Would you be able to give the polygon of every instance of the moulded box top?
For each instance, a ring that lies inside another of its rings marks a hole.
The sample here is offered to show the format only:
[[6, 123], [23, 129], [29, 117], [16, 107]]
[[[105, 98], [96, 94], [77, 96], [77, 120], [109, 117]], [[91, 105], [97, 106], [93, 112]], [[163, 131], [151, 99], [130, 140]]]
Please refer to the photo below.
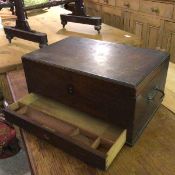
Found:
[[169, 55], [165, 52], [158, 51], [151, 49], [140, 48], [119, 44], [101, 41], [76, 37], [69, 37], [65, 39], [33, 52], [25, 55], [24, 54], [23, 58], [33, 61], [41, 62], [45, 64], [49, 64], [53, 66], [59, 67], [66, 70], [76, 71], [89, 76], [95, 76], [102, 79], [114, 82], [135, 88], [141, 82], [154, 70], [158, 67], [167, 59], [169, 59]]

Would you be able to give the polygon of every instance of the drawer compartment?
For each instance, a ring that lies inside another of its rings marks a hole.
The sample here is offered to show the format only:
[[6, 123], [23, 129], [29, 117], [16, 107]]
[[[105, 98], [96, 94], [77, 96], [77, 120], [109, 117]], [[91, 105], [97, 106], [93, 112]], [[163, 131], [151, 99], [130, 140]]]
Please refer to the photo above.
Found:
[[102, 169], [107, 169], [110, 165], [126, 141], [126, 130], [117, 127], [94, 118], [84, 113], [78, 111], [72, 108], [66, 106], [60, 103], [52, 101], [48, 99], [42, 97], [35, 94], [29, 94], [19, 101], [9, 106], [8, 108], [4, 110], [4, 114], [7, 120], [30, 132], [43, 139], [71, 154], [89, 164]]
[[160, 16], [168, 18], [172, 18], [173, 12], [173, 5], [171, 4], [160, 3], [158, 2], [146, 1], [142, 0], [140, 3], [140, 10], [143, 12], [148, 13], [154, 15]]
[[122, 7], [125, 8], [134, 10], [138, 10], [139, 8], [139, 0], [117, 0], [116, 2], [116, 6]]

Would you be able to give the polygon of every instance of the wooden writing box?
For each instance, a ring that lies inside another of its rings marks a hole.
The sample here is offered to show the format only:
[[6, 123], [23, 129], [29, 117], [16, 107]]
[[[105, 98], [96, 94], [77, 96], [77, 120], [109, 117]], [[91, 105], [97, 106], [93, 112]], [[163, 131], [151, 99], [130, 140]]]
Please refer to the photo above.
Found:
[[[62, 104], [65, 108], [80, 111], [82, 111], [82, 117], [86, 113], [91, 119], [90, 123], [85, 122], [88, 128], [84, 127], [85, 125], [78, 126], [79, 122], [73, 123], [77, 115], [69, 114], [72, 118], [66, 121], [65, 127], [61, 127], [63, 118], [59, 118], [55, 123], [53, 119], [48, 119], [49, 116], [59, 117], [59, 111], [56, 112], [56, 116], [47, 112], [46, 104], [43, 110], [47, 115], [40, 111], [40, 107], [34, 109], [33, 105], [28, 107], [20, 102], [17, 104], [4, 111], [7, 119], [22, 127], [47, 140], [88, 163], [104, 169], [108, 167], [112, 160], [125, 142], [131, 145], [133, 145], [161, 103], [164, 95], [164, 90], [169, 60], [169, 55], [166, 53], [149, 49], [138, 48], [106, 42], [73, 37], [70, 37], [40, 50], [27, 54], [22, 58], [25, 73], [29, 92], [35, 94], [34, 96], [39, 96], [50, 99], [48, 106], [53, 110], [51, 101], [55, 101], [60, 102], [58, 106]], [[85, 140], [72, 139], [73, 134], [86, 136], [92, 140], [88, 145]], [[111, 136], [108, 138], [105, 133], [109, 131], [104, 127], [104, 132], [98, 133], [99, 128], [107, 124], [111, 129], [107, 135]], [[89, 130], [93, 122], [97, 123], [93, 131]], [[66, 128], [72, 126], [73, 130], [67, 134]], [[106, 151], [100, 149], [100, 153], [98, 149], [102, 144]], [[40, 103], [45, 104], [43, 99]], [[42, 121], [42, 117], [47, 118]], [[66, 126], [68, 122], [71, 126]]]

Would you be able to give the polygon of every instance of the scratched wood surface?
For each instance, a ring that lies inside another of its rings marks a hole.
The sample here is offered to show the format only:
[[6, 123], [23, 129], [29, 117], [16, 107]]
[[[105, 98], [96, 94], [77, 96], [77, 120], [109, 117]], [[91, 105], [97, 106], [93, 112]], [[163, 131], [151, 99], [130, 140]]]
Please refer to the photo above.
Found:
[[[49, 144], [24, 131], [22, 132], [24, 137], [30, 160], [34, 174], [39, 175], [47, 174], [48, 175], [114, 175], [156, 175], [174, 175], [175, 173], [174, 169], [175, 161], [174, 154], [175, 156], [175, 121], [175, 115], [171, 112], [165, 107], [161, 106], [139, 140], [135, 146], [131, 148], [125, 145], [108, 170], [106, 172], [95, 169], [85, 164], [73, 157], [69, 155]], [[24, 96], [27, 92], [26, 88], [26, 84], [24, 74], [22, 69], [17, 71], [13, 71], [7, 74], [7, 78], [15, 101]]]

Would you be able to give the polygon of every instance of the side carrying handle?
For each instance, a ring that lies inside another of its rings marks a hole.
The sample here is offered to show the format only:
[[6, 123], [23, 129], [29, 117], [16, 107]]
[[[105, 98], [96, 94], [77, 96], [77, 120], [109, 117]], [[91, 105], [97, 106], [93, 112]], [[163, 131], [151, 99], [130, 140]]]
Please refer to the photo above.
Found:
[[[156, 87], [152, 89], [154, 90], [152, 91], [156, 91], [160, 93], [161, 93], [161, 95], [160, 99], [162, 99], [165, 95], [164, 91], [160, 89], [157, 87]], [[157, 93], [153, 93], [149, 94], [147, 99], [149, 100], [153, 100]]]
[[161, 93], [161, 98], [160, 96], [161, 100], [165, 95], [164, 91], [156, 87], [155, 90]]

